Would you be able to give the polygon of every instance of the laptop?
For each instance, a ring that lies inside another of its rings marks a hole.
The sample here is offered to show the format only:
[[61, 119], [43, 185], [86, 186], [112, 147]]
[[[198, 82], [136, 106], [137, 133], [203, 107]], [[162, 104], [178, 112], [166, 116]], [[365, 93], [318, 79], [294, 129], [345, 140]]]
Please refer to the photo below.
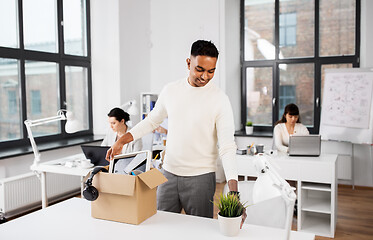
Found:
[[289, 156], [319, 156], [321, 151], [321, 135], [291, 135], [289, 139]]
[[106, 158], [106, 154], [108, 150], [111, 147], [107, 146], [103, 146], [87, 145], [81, 145], [81, 148], [86, 158], [86, 159], [90, 159], [92, 164], [94, 164], [94, 166], [105, 166], [109, 165], [109, 162], [104, 158]]

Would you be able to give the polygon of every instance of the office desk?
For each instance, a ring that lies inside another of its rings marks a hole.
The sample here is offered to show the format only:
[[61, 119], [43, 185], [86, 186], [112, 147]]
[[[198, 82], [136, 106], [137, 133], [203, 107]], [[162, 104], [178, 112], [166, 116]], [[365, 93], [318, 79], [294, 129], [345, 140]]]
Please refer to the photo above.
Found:
[[[265, 155], [270, 162], [276, 167], [276, 165], [281, 169], [276, 169], [281, 176], [287, 180], [292, 180], [297, 182], [297, 192], [298, 206], [297, 227], [298, 231], [305, 231], [314, 233], [317, 235], [334, 238], [337, 216], [337, 185], [336, 166], [337, 154], [323, 154], [318, 157], [291, 157], [284, 153], [280, 153], [276, 156], [271, 156]], [[253, 164], [253, 159], [258, 156], [242, 155], [237, 155], [238, 174], [242, 176], [258, 176]]]
[[82, 168], [78, 166], [74, 167], [66, 167], [64, 164], [69, 161], [78, 161], [82, 159], [86, 159], [84, 153], [78, 154], [58, 159], [46, 162], [40, 163], [37, 165], [32, 165], [31, 170], [40, 173], [41, 189], [42, 208], [48, 207], [48, 201], [46, 189], [47, 189], [46, 184], [46, 172], [53, 173], [71, 175], [77, 176], [81, 176], [81, 192], [84, 188], [84, 183], [83, 181], [84, 177], [88, 175], [92, 168]]
[[[0, 225], [1, 239], [5, 239], [9, 240], [16, 239], [37, 239], [41, 240], [46, 239], [62, 240], [73, 239], [88, 239], [92, 240], [115, 239], [184, 239], [233, 239], [230, 237], [225, 237], [220, 233], [218, 221], [214, 219], [205, 218], [159, 211], [154, 215], [139, 225], [134, 225], [92, 218], [90, 210], [90, 202], [79, 198], [73, 198], [68, 200]], [[284, 231], [280, 229], [244, 224], [243, 228], [235, 239], [270, 240], [281, 240], [280, 236]], [[291, 231], [290, 240], [314, 240], [314, 234]]]

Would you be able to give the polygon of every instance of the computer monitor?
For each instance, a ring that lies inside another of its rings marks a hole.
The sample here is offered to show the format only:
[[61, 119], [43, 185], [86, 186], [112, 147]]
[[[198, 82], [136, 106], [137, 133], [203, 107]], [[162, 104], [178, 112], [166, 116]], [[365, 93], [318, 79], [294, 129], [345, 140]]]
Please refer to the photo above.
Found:
[[106, 154], [108, 150], [111, 147], [107, 146], [103, 146], [87, 145], [81, 145], [81, 148], [86, 158], [86, 159], [90, 159], [92, 164], [94, 164], [94, 166], [105, 166], [109, 165], [109, 162], [104, 158], [106, 158]]
[[150, 170], [151, 160], [151, 152], [148, 150], [143, 150], [145, 151], [140, 151], [131, 153], [123, 154], [114, 156], [114, 160], [110, 161], [109, 169], [109, 173], [124, 174], [130, 174], [133, 172], [135, 172], [137, 176], [139, 173], [144, 172]]
[[289, 139], [289, 156], [319, 156], [321, 151], [321, 136], [319, 135], [291, 135]]

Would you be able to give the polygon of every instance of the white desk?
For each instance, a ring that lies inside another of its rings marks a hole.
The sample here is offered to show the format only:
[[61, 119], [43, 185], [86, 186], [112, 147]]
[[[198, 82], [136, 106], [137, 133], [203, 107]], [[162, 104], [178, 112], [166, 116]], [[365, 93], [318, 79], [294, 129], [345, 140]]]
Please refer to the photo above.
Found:
[[[280, 153], [276, 156], [271, 156], [265, 155], [271, 163], [281, 168], [276, 170], [284, 179], [297, 181], [297, 192], [298, 206], [297, 227], [298, 231], [305, 231], [314, 233], [321, 236], [334, 237], [337, 217], [337, 185], [336, 166], [337, 154], [323, 154], [318, 157], [291, 157], [286, 154]], [[253, 159], [257, 156], [243, 155], [237, 155], [238, 174], [242, 176], [258, 176], [253, 164]]]
[[48, 201], [46, 189], [46, 172], [61, 174], [72, 175], [81, 177], [81, 190], [85, 189], [84, 188], [84, 183], [83, 181], [84, 177], [88, 175], [92, 168], [82, 168], [77, 166], [75, 167], [66, 167], [64, 164], [69, 161], [77, 161], [82, 159], [86, 159], [84, 154], [82, 153], [51, 161], [40, 163], [36, 166], [32, 165], [31, 170], [40, 173], [41, 183], [41, 190], [42, 208], [48, 207]]
[[[218, 221], [216, 219], [212, 219], [172, 213], [160, 211], [139, 225], [134, 225], [91, 218], [90, 203], [83, 199], [73, 198], [60, 203], [24, 216], [9, 222], [0, 225], [0, 233], [1, 239], [27, 239], [31, 240], [36, 239], [40, 240], [47, 239], [61, 240], [74, 239], [88, 239], [92, 240], [113, 239], [188, 239], [233, 239], [230, 237], [225, 237], [220, 233]], [[279, 239], [284, 230], [279, 229], [245, 224], [236, 239], [269, 240]], [[313, 240], [315, 236], [314, 234], [291, 231], [290, 240]]]

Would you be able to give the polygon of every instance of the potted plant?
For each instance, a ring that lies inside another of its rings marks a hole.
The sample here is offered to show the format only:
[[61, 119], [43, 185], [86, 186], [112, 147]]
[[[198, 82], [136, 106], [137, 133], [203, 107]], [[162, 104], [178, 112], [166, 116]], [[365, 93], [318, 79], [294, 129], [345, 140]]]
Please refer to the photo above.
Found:
[[236, 236], [239, 232], [241, 221], [241, 217], [243, 213], [246, 208], [245, 204], [242, 204], [239, 199], [239, 196], [233, 194], [229, 194], [225, 195], [222, 193], [218, 199], [214, 203], [219, 210], [218, 214], [218, 218], [220, 230], [223, 235], [230, 236]]
[[245, 128], [247, 136], [248, 135], [254, 134], [253, 133], [253, 125], [252, 121], [247, 121], [246, 124]]

